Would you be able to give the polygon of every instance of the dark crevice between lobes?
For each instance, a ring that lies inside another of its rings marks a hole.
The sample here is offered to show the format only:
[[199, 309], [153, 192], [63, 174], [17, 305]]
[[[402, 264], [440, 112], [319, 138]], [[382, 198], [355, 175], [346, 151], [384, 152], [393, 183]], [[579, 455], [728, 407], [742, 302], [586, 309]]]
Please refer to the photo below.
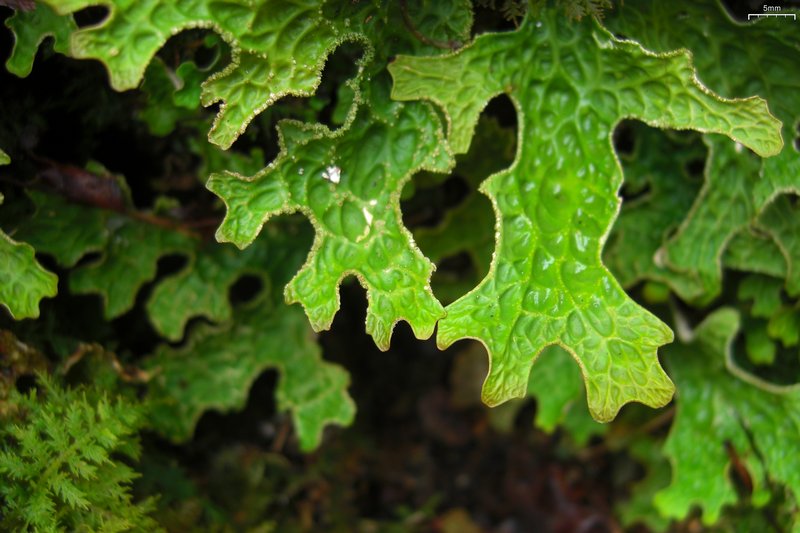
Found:
[[[482, 114], [497, 120], [502, 128], [515, 129], [515, 137], [514, 148], [516, 148], [518, 132], [518, 120], [516, 108], [511, 99], [507, 94], [501, 94], [489, 101]], [[508, 167], [513, 162], [513, 158], [509, 162], [508, 157], [503, 157], [505, 154], [495, 154], [501, 157], [497, 167]], [[480, 127], [480, 121], [477, 126]]]
[[[516, 109], [508, 95], [502, 94], [490, 101], [479, 118], [468, 153], [457, 156], [454, 171], [448, 177], [423, 172], [416, 175], [404, 192], [404, 200], [401, 204], [404, 224], [414, 232], [417, 244], [425, 255], [434, 259], [438, 264], [432, 278], [433, 292], [444, 302], [448, 303], [476, 285], [486, 274], [495, 245], [495, 215], [489, 199], [479, 191], [480, 184], [492, 175], [509, 169], [514, 162], [518, 140], [517, 116]], [[445, 249], [437, 248], [439, 240], [450, 241]]]
[[635, 147], [635, 138], [632, 125], [632, 121], [626, 120], [618, 124], [613, 133], [612, 140], [615, 151], [620, 158], [625, 159], [633, 155]]
[[694, 180], [701, 180], [704, 178], [704, 174], [706, 162], [706, 160], [701, 158], [697, 158], [689, 161], [684, 167], [685, 172], [688, 177]]
[[629, 187], [623, 187], [621, 190], [621, 195], [624, 202], [630, 203], [650, 195], [652, 191], [652, 187], [650, 183], [646, 182], [640, 187], [634, 189]]
[[199, 70], [204, 71], [209, 75], [222, 69], [230, 63], [231, 57], [231, 47], [223, 38], [212, 29], [204, 28], [190, 28], [179, 32], [169, 38], [157, 53], [158, 57], [168, 66], [175, 71], [182, 63], [193, 62]]
[[[280, 375], [275, 369], [269, 369], [259, 374], [250, 387], [245, 406], [241, 409], [221, 411], [213, 408], [205, 410], [196, 424], [192, 440], [198, 450], [208, 450], [220, 446], [220, 442], [227, 442], [231, 441], [269, 447], [281, 432], [281, 427], [291, 428], [290, 420], [287, 413], [278, 413], [276, 409], [275, 392]], [[179, 382], [182, 388], [189, 387], [189, 382]]]
[[173, 275], [185, 269], [188, 263], [188, 259], [186, 255], [182, 254], [170, 254], [160, 257], [157, 264], [157, 279], [161, 279], [165, 277]]
[[508, 3], [514, 4], [517, 9], [509, 10], [504, 14], [501, 4], [504, 2], [493, 2], [479, 1], [473, 2], [474, 16], [474, 22], [472, 30], [472, 37], [489, 32], [507, 32], [516, 31], [524, 18], [524, 13], [520, 13], [519, 10], [525, 11], [525, 2], [517, 1]]
[[73, 17], [78, 28], [85, 28], [99, 26], [107, 20], [110, 14], [110, 9], [106, 6], [99, 6], [90, 6], [73, 13]]
[[247, 274], [242, 276], [230, 287], [229, 294], [229, 298], [233, 306], [240, 305], [252, 301], [261, 293], [264, 288], [264, 283], [260, 277], [252, 274]]
[[264, 150], [265, 161], [271, 161], [279, 154], [277, 123], [283, 119], [292, 119], [307, 123], [320, 123], [333, 130], [342, 126], [354, 101], [354, 91], [345, 83], [357, 76], [358, 68], [365, 51], [362, 43], [346, 41], [340, 44], [328, 57], [321, 74], [321, 81], [314, 94], [310, 97], [284, 96], [253, 119], [245, 131], [232, 145], [230, 149], [249, 154], [254, 147]]
[[[746, 373], [779, 387], [793, 386], [800, 383], [800, 362], [797, 357], [797, 346], [786, 347], [779, 339], [771, 338], [775, 348], [774, 360], [767, 364], [753, 362], [748, 354], [746, 333], [756, 324], [764, 319], [751, 316], [752, 308], [744, 310], [743, 317], [745, 328], [737, 335], [732, 346], [731, 358], [734, 365]], [[727, 292], [732, 293], [739, 285], [744, 275], [727, 269], [726, 277], [731, 279], [723, 288], [723, 295]], [[781, 291], [782, 306], [791, 306], [794, 300], [787, 295], [785, 291]]]

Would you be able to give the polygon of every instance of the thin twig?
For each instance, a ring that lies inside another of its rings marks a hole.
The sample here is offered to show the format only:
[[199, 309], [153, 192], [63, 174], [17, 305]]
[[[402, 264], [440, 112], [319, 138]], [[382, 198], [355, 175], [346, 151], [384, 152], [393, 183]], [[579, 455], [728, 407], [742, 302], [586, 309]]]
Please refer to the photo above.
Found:
[[[219, 217], [207, 217], [202, 219], [182, 221], [128, 208], [109, 205], [102, 206], [84, 202], [77, 202], [57, 189], [42, 187], [33, 187], [53, 194], [57, 194], [71, 203], [75, 203], [109, 211], [112, 211], [147, 224], [156, 226], [180, 233], [195, 239], [202, 239], [202, 236], [197, 233], [196, 229], [217, 226], [221, 221]], [[24, 189], [30, 188], [37, 182], [24, 182], [11, 177], [5, 174], [0, 174], [0, 182], [5, 182]]]
[[399, 2], [400, 8], [404, 23], [411, 34], [422, 43], [438, 48], [448, 50], [455, 50], [461, 47], [461, 43], [457, 41], [452, 41], [448, 42], [436, 40], [428, 37], [421, 33], [416, 27], [408, 12], [406, 0], [400, 0]]
[[201, 238], [198, 234], [190, 228], [195, 227], [188, 223], [148, 213], [135, 210], [128, 209], [120, 212], [125, 215], [142, 222], [174, 231], [185, 235], [191, 238]]
[[115, 353], [108, 351], [101, 345], [97, 343], [81, 343], [78, 347], [64, 362], [58, 370], [62, 375], [66, 375], [73, 366], [78, 363], [87, 355], [92, 353], [107, 357], [112, 368], [123, 381], [130, 383], [146, 383], [152, 379], [152, 373], [133, 366], [126, 367], [120, 362]]
[[614, 436], [609, 436], [608, 439], [593, 446], [584, 449], [579, 454], [582, 459], [586, 460], [608, 452], [610, 448], [609, 444], [619, 446], [624, 444], [636, 436], [651, 433], [670, 423], [674, 417], [676, 411], [674, 405], [662, 412], [657, 416], [651, 419], [646, 423], [633, 429]]
[[272, 444], [271, 449], [272, 452], [277, 453], [281, 452], [289, 435], [291, 428], [291, 424], [285, 420], [280, 424], [278, 432]]
[[658, 429], [672, 421], [676, 411], [675, 406], [673, 406], [663, 411], [657, 416], [653, 418], [646, 423], [640, 426], [630, 433], [631, 436], [634, 435], [650, 433]]

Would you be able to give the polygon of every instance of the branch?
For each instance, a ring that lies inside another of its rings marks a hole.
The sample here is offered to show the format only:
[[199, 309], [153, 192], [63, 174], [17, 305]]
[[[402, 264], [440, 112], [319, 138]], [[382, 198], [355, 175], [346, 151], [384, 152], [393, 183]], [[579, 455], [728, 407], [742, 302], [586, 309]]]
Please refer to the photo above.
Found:
[[455, 41], [446, 42], [429, 38], [420, 32], [416, 27], [408, 12], [407, 4], [406, 0], [400, 0], [399, 4], [404, 23], [413, 36], [422, 43], [438, 48], [448, 50], [456, 50], [462, 46], [461, 42]]

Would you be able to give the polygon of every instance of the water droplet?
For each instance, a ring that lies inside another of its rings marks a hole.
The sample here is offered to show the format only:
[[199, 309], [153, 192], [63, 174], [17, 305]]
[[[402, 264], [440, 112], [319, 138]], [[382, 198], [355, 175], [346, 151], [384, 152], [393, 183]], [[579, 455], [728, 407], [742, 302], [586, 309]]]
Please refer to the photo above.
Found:
[[589, 242], [589, 238], [583, 235], [579, 232], [574, 233], [574, 240], [576, 249], [580, 252], [585, 252], [587, 248]]
[[326, 168], [322, 175], [323, 178], [335, 184], [339, 183], [341, 179], [341, 170], [338, 166], [332, 165]]

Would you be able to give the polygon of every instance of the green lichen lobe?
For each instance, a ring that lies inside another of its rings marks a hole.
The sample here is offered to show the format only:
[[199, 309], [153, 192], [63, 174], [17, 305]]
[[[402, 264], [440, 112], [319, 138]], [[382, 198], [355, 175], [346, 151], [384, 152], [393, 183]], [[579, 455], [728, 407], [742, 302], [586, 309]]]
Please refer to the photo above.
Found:
[[780, 126], [761, 99], [724, 100], [697, 83], [688, 53], [652, 54], [633, 42], [617, 40], [595, 21], [573, 23], [546, 9], [538, 20], [528, 19], [517, 32], [483, 35], [465, 48], [447, 57], [400, 57], [389, 67], [395, 81], [392, 96], [400, 100], [429, 99], [445, 109], [449, 127], [448, 141], [456, 154], [467, 150], [480, 112], [492, 97], [506, 92], [518, 108], [520, 128], [517, 158], [509, 169], [489, 177], [480, 188], [492, 200], [497, 216], [497, 246], [489, 275], [471, 292], [449, 306], [439, 328], [438, 343], [443, 348], [464, 337], [477, 338], [488, 348], [491, 366], [483, 391], [484, 401], [492, 406], [525, 393], [531, 364], [546, 345], [558, 344], [574, 355], [585, 380], [590, 411], [598, 421], [610, 421], [625, 402], [638, 401], [656, 408], [669, 402], [675, 388], [659, 364], [656, 350], [673, 339], [668, 327], [628, 297], [601, 262], [600, 253], [619, 206], [617, 192], [623, 177], [609, 138], [619, 120], [631, 116], [656, 127], [721, 132], [766, 156], [781, 148]]

